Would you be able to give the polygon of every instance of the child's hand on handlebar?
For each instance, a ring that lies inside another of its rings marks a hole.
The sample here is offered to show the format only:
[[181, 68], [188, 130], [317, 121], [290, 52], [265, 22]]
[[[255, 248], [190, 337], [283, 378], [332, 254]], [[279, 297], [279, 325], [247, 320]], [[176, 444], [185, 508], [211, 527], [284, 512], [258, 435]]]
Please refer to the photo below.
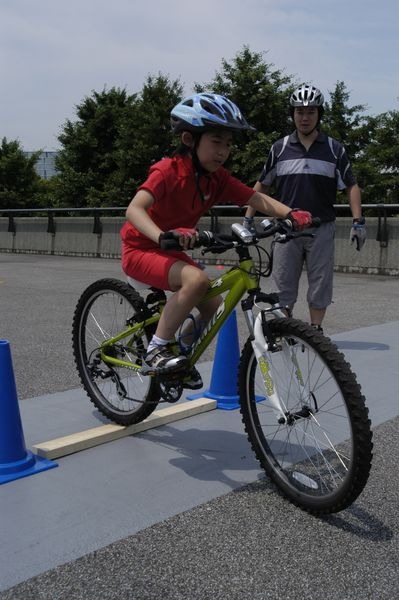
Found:
[[307, 227], [311, 227], [313, 223], [312, 220], [312, 216], [310, 212], [294, 208], [288, 214], [286, 218], [291, 222], [293, 227], [294, 231], [301, 231]]
[[171, 231], [167, 231], [160, 234], [159, 239], [159, 244], [161, 248], [166, 249], [179, 249], [184, 250], [193, 249], [198, 238], [198, 230], [191, 228], [177, 228]]

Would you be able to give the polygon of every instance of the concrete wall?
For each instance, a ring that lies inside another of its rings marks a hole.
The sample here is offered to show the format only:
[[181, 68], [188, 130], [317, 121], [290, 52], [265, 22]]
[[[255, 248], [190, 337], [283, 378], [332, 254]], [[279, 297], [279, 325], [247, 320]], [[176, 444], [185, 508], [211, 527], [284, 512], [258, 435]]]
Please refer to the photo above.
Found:
[[[36, 253], [77, 256], [93, 256], [112, 258], [120, 258], [120, 242], [119, 231], [124, 221], [123, 217], [101, 217], [101, 230], [94, 234], [95, 226], [93, 217], [61, 217], [54, 218], [55, 232], [48, 233], [48, 219], [40, 217], [14, 217], [15, 232], [8, 231], [9, 222], [8, 218], [0, 217], [0, 252]], [[360, 253], [354, 250], [349, 243], [350, 218], [337, 218], [335, 266], [337, 271], [368, 273], [373, 274], [399, 275], [399, 218], [388, 218], [388, 244], [382, 244], [376, 240], [378, 228], [378, 218], [367, 218], [367, 228], [368, 236], [366, 244]], [[206, 255], [202, 257], [200, 250], [195, 250], [192, 255], [210, 264], [220, 263], [231, 264], [236, 260], [234, 250], [220, 255]], [[218, 232], [228, 232], [232, 222], [241, 222], [241, 217], [218, 217]], [[211, 229], [211, 217], [204, 217], [199, 224], [201, 230]], [[270, 242], [266, 241], [261, 244], [266, 248], [270, 247]]]

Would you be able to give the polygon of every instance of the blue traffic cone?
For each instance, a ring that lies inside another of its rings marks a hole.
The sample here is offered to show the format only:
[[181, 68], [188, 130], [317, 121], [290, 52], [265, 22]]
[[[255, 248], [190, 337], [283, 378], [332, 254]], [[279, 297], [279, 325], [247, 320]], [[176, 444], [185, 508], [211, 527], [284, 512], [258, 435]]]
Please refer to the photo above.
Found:
[[8, 482], [58, 466], [56, 463], [33, 454], [26, 449], [16, 389], [9, 342], [5, 340], [0, 340], [0, 484]]
[[233, 311], [219, 331], [216, 347], [215, 358], [212, 370], [210, 388], [204, 392], [187, 398], [192, 399], [202, 397], [213, 399], [217, 401], [217, 408], [227, 410], [232, 410], [239, 407], [239, 397], [237, 393], [238, 370], [240, 357], [239, 343], [236, 311]]

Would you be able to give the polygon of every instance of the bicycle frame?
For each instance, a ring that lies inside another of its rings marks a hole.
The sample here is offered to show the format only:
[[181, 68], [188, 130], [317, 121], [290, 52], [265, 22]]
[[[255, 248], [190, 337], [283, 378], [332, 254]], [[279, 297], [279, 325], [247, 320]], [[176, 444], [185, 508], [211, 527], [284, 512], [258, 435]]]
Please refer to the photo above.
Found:
[[254, 266], [253, 259], [249, 258], [240, 261], [238, 266], [233, 267], [226, 273], [212, 280], [209, 288], [204, 298], [206, 300], [227, 292], [214, 315], [202, 332], [198, 340], [194, 343], [189, 358], [191, 365], [196, 363], [198, 359], [210, 344], [246, 292], [258, 289], [258, 279], [254, 272]]
[[[222, 275], [211, 280], [208, 290], [203, 299], [205, 301], [225, 293], [221, 303], [213, 316], [192, 346], [188, 358], [190, 366], [194, 365], [216, 336], [223, 325], [247, 291], [254, 294], [260, 292], [259, 281], [254, 262], [247, 247], [239, 246], [235, 248], [239, 258], [238, 264]], [[252, 312], [253, 300], [248, 311], [243, 306], [252, 341], [253, 348], [262, 373], [265, 389], [278, 419], [285, 421], [284, 407], [276, 391], [274, 383], [274, 376], [267, 357], [268, 353], [276, 350], [270, 346], [265, 326], [266, 322], [265, 315], [267, 314], [282, 318], [286, 317], [279, 304], [272, 305], [269, 309], [261, 309], [255, 319]], [[101, 345], [101, 359], [106, 363], [119, 367], [129, 368], [139, 374], [142, 370], [142, 365], [134, 362], [129, 354], [129, 346], [133, 346], [135, 338], [141, 338], [146, 327], [157, 324], [162, 310], [162, 305], [158, 304], [159, 311], [142, 321], [129, 327], [118, 335], [108, 339]], [[127, 338], [131, 338], [123, 346], [128, 360], [123, 360], [107, 354], [107, 348]], [[303, 387], [302, 376], [293, 351], [284, 348], [284, 352], [289, 352], [291, 360], [296, 368], [296, 379], [299, 386]], [[271, 302], [267, 295], [263, 295], [263, 301]], [[249, 322], [248, 313], [251, 313], [251, 322]]]
[[[248, 255], [240, 259], [239, 264], [220, 276], [211, 280], [208, 290], [203, 300], [204, 301], [222, 294], [226, 293], [221, 304], [194, 344], [188, 358], [191, 365], [195, 364], [199, 358], [212, 341], [246, 292], [258, 289], [258, 279], [254, 267], [254, 260]], [[130, 326], [116, 336], [108, 339], [101, 345], [101, 359], [106, 363], [120, 367], [128, 368], [137, 372], [141, 372], [142, 366], [130, 360], [123, 360], [107, 354], [107, 349], [124, 340], [128, 341], [123, 345], [127, 348], [134, 343], [134, 339], [141, 336], [146, 327], [157, 323], [160, 317], [160, 312], [157, 313], [139, 323]]]

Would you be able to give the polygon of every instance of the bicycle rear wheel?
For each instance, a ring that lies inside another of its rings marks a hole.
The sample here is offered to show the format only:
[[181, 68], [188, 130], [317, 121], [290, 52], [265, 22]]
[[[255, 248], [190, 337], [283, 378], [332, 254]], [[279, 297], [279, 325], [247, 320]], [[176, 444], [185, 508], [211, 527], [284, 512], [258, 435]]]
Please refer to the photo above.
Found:
[[[365, 400], [355, 376], [347, 362], [330, 340], [303, 322], [293, 319], [278, 319], [269, 321], [270, 331], [278, 349], [265, 354], [265, 360], [259, 365], [249, 339], [246, 343], [241, 356], [239, 375], [239, 388], [242, 417], [249, 440], [261, 465], [282, 493], [298, 506], [313, 514], [319, 515], [337, 512], [349, 506], [362, 491], [368, 479], [372, 457], [372, 435]], [[273, 386], [283, 407], [283, 414], [272, 407]]]
[[[100, 412], [118, 424], [128, 425], [142, 421], [153, 412], [159, 400], [159, 394], [153, 378], [143, 375], [133, 369], [111, 365], [101, 359], [100, 348], [104, 341], [126, 330], [130, 321], [144, 306], [144, 301], [135, 290], [123, 282], [115, 279], [103, 279], [95, 282], [84, 291], [77, 304], [73, 318], [72, 337], [74, 358], [81, 381], [90, 399]], [[135, 336], [128, 336], [107, 349], [107, 355], [132, 363], [139, 364], [154, 328], [146, 327]]]

